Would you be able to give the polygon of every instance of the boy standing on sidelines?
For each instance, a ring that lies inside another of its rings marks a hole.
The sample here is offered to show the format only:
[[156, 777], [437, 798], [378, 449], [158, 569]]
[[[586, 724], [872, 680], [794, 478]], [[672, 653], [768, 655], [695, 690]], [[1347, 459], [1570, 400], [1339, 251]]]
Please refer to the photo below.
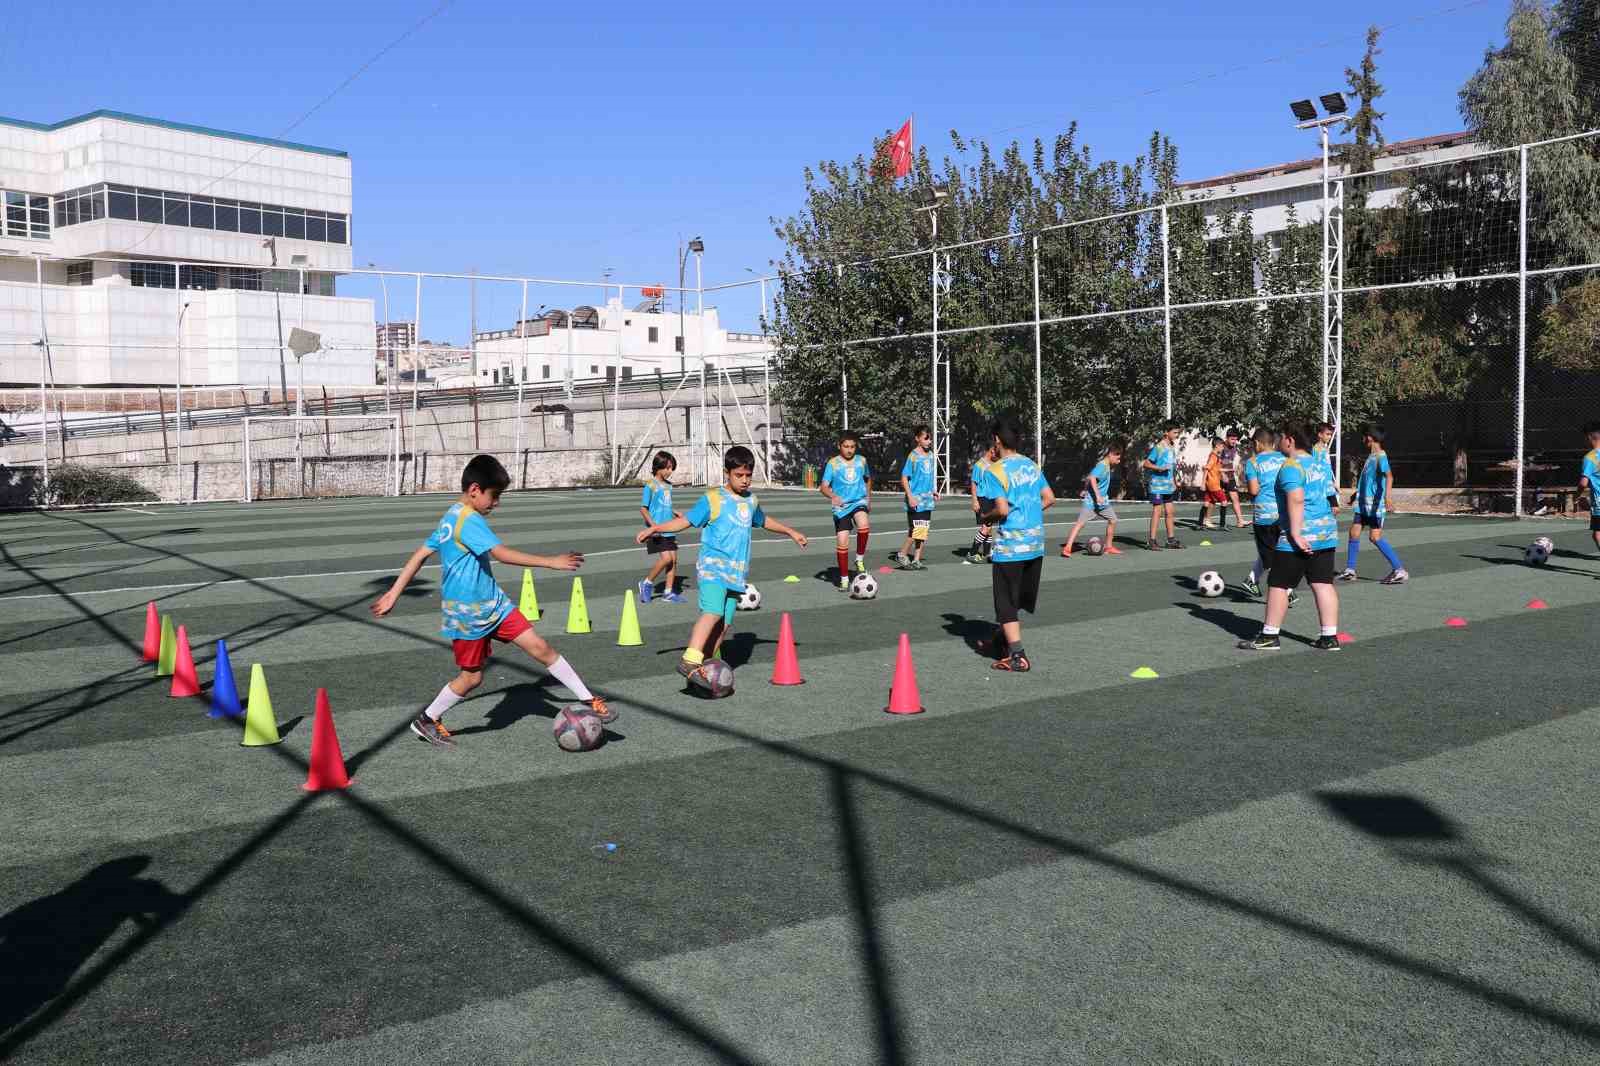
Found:
[[[1240, 446], [1240, 433], [1238, 429], [1230, 427], [1224, 432], [1225, 444], [1222, 454], [1222, 487], [1232, 508], [1238, 528], [1244, 528], [1240, 496], [1240, 486], [1245, 458]], [[1222, 530], [1226, 530], [1226, 509], [1222, 509], [1219, 515]]]
[[[646, 526], [663, 523], [677, 516], [672, 506], [672, 477], [675, 471], [675, 458], [663, 449], [652, 459], [652, 476], [643, 489], [640, 509]], [[645, 544], [647, 553], [658, 557], [645, 578], [639, 582], [639, 601], [648, 604], [653, 598], [654, 582], [664, 571], [666, 575], [665, 590], [662, 597], [666, 602], [679, 603], [684, 602], [684, 597], [676, 591], [676, 575], [677, 545], [675, 535], [665, 534], [650, 538]]]
[[1146, 550], [1157, 550], [1161, 547], [1156, 540], [1159, 520], [1164, 513], [1167, 536], [1165, 547], [1178, 550], [1184, 547], [1175, 535], [1175, 507], [1176, 493], [1177, 441], [1181, 428], [1180, 424], [1170, 421], [1163, 426], [1162, 435], [1141, 463], [1141, 468], [1150, 472], [1149, 493], [1152, 510]]
[[502, 465], [491, 455], [478, 455], [468, 463], [461, 477], [462, 495], [443, 515], [426, 543], [414, 551], [390, 588], [369, 609], [378, 618], [390, 612], [407, 586], [434, 551], [441, 554], [442, 635], [451, 639], [458, 673], [409, 726], [413, 734], [437, 746], [452, 747], [455, 743], [442, 721], [444, 714], [480, 686], [493, 641], [514, 643], [547, 669], [552, 676], [590, 706], [590, 712], [605, 725], [618, 718], [601, 697], [592, 693], [565, 659], [543, 640], [496, 582], [490, 560], [510, 565], [572, 571], [583, 565], [583, 555], [573, 552], [549, 557], [526, 554], [504, 546], [489, 527], [486, 516], [494, 511], [511, 479]]
[[1112, 467], [1121, 463], [1123, 449], [1121, 443], [1113, 442], [1107, 446], [1104, 456], [1085, 477], [1080, 512], [1061, 551], [1061, 557], [1071, 558], [1075, 539], [1085, 525], [1092, 520], [1106, 521], [1105, 554], [1123, 554], [1115, 545], [1114, 532], [1118, 518], [1109, 500]]
[[972, 545], [963, 561], [964, 565], [972, 565], [978, 562], [989, 562], [992, 527], [986, 523], [985, 516], [992, 508], [993, 500], [982, 495], [984, 480], [999, 457], [991, 443], [974, 461], [969, 478], [971, 505], [975, 520], [976, 530]]
[[1357, 580], [1356, 568], [1362, 530], [1364, 526], [1370, 531], [1370, 539], [1391, 566], [1391, 572], [1379, 582], [1384, 585], [1399, 585], [1408, 582], [1409, 576], [1400, 559], [1387, 542], [1383, 533], [1387, 500], [1393, 489], [1393, 476], [1388, 457], [1383, 448], [1385, 429], [1373, 424], [1364, 430], [1363, 441], [1370, 451], [1359, 477], [1353, 501], [1355, 513], [1349, 531], [1346, 565], [1338, 580], [1348, 582]]
[[819, 490], [830, 503], [836, 536], [836, 556], [838, 571], [838, 586], [841, 591], [848, 591], [850, 579], [850, 532], [854, 530], [856, 538], [856, 570], [866, 572], [865, 559], [870, 532], [870, 506], [871, 476], [865, 457], [858, 454], [859, 439], [853, 431], [845, 430], [840, 437], [838, 454], [827, 462]]
[[1213, 437], [1211, 441], [1211, 451], [1204, 466], [1203, 477], [1204, 498], [1196, 527], [1200, 529], [1215, 529], [1220, 528], [1207, 517], [1213, 505], [1217, 507], [1222, 520], [1221, 530], [1225, 531], [1226, 506], [1229, 498], [1222, 488], [1224, 440]]
[[[1276, 489], [1277, 475], [1285, 460], [1284, 453], [1278, 450], [1278, 433], [1263, 426], [1253, 436], [1254, 455], [1245, 465], [1246, 484], [1253, 497], [1253, 532], [1257, 558], [1242, 586], [1251, 597], [1262, 597], [1261, 582], [1269, 572], [1281, 531]], [[1288, 594], [1288, 606], [1293, 608], [1299, 597], [1292, 588]]]
[[1275, 493], [1280, 519], [1280, 532], [1268, 576], [1269, 587], [1263, 627], [1257, 636], [1238, 642], [1239, 649], [1258, 651], [1279, 650], [1281, 626], [1289, 606], [1288, 595], [1302, 580], [1310, 583], [1316, 602], [1320, 632], [1312, 647], [1321, 651], [1338, 651], [1338, 596], [1332, 581], [1339, 529], [1327, 501], [1328, 468], [1309, 456], [1310, 435], [1302, 425], [1289, 423], [1281, 428], [1279, 448], [1285, 459], [1276, 476]]
[[637, 542], [645, 543], [650, 537], [674, 533], [693, 526], [704, 530], [696, 561], [698, 603], [702, 613], [696, 621], [676, 671], [688, 680], [703, 674], [705, 661], [716, 657], [732, 625], [739, 599], [745, 590], [753, 528], [765, 528], [788, 537], [802, 548], [808, 543], [804, 535], [766, 514], [750, 491], [755, 459], [750, 449], [741, 445], [728, 448], [724, 455], [725, 485], [712, 489], [689, 512], [650, 526], [636, 535]]
[[998, 628], [991, 650], [998, 656], [991, 668], [1011, 672], [1027, 672], [1032, 666], [1022, 644], [1019, 611], [1035, 612], [1043, 564], [1044, 544], [1043, 512], [1053, 505], [1056, 499], [1047, 480], [1033, 461], [1019, 453], [1021, 430], [1017, 419], [1004, 415], [990, 427], [994, 446], [1000, 457], [984, 474], [985, 484], [979, 488], [994, 500], [985, 517], [994, 525], [992, 588]]
[[1591, 449], [1582, 460], [1579, 486], [1589, 492], [1591, 511], [1591, 535], [1597, 550], [1600, 551], [1600, 422], [1590, 422], [1584, 428], [1584, 432]]
[[937, 496], [935, 489], [935, 459], [931, 451], [932, 436], [928, 426], [919, 424], [913, 428], [914, 448], [908, 455], [902, 467], [900, 481], [906, 504], [907, 520], [907, 536], [901, 549], [891, 559], [902, 569], [919, 571], [927, 569], [922, 560]]

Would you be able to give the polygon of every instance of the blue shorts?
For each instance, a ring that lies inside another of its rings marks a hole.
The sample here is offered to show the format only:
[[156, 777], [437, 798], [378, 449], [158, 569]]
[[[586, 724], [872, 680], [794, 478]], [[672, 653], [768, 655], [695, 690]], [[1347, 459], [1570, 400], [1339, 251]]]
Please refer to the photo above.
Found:
[[1374, 530], [1382, 530], [1384, 522], [1384, 516], [1374, 516], [1368, 515], [1358, 510], [1354, 513], [1353, 523]]
[[1152, 491], [1149, 495], [1149, 499], [1153, 507], [1158, 507], [1163, 505], [1177, 502], [1177, 496], [1176, 492], [1159, 493]]
[[700, 581], [698, 591], [698, 604], [703, 614], [721, 615], [724, 625], [731, 625], [733, 621], [742, 590], [735, 592], [717, 583]]

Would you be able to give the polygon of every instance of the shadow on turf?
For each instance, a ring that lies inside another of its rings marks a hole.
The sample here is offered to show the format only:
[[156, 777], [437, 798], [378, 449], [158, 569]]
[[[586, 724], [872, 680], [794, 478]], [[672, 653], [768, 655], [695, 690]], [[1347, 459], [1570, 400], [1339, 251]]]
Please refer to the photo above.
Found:
[[959, 613], [947, 612], [941, 615], [944, 620], [942, 627], [946, 633], [961, 639], [974, 654], [990, 657], [986, 649], [986, 642], [994, 636], [997, 627], [994, 622], [982, 619], [968, 617]]
[[1530, 567], [1520, 556], [1515, 558], [1479, 555], [1464, 553], [1461, 557], [1500, 566], [1513, 565], [1547, 572], [1567, 574], [1595, 579], [1600, 579], [1600, 573], [1547, 563], [1538, 567]]
[[552, 722], [563, 704], [555, 699], [540, 682], [515, 684], [497, 693], [497, 702], [484, 713], [481, 720], [484, 724], [467, 726], [452, 730], [454, 735], [462, 736], [503, 730], [530, 717], [535, 717]]
[[1225, 585], [1224, 593], [1218, 597], [1204, 597], [1199, 588], [1197, 579], [1186, 575], [1172, 575], [1174, 583], [1184, 590], [1193, 593], [1196, 598], [1221, 599], [1234, 603], [1260, 604], [1260, 600], [1250, 596], [1240, 588], [1234, 585]]

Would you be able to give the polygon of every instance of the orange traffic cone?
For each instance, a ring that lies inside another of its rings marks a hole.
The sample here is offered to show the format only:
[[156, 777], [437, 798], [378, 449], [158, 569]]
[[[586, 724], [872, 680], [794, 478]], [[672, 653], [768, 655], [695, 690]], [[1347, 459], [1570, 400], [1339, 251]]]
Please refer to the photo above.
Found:
[[1531, 600], [1525, 605], [1527, 609], [1539, 610], [1548, 608], [1548, 604], [1541, 599], [1536, 598]]
[[155, 603], [152, 601], [147, 604], [142, 650], [143, 661], [150, 662], [158, 662], [160, 641], [160, 622]]
[[922, 713], [925, 709], [921, 704], [908, 635], [903, 632], [899, 638], [898, 652], [889, 702], [885, 709], [888, 714], [906, 715]]
[[178, 626], [176, 654], [173, 677], [169, 695], [176, 698], [194, 697], [200, 694], [200, 688], [185, 625]]
[[799, 685], [804, 683], [799, 667], [790, 614], [784, 611], [780, 620], [779, 645], [770, 684], [786, 686]]
[[350, 785], [333, 721], [326, 689], [320, 687], [317, 691], [310, 760], [307, 779], [302, 788], [310, 792], [345, 789]]

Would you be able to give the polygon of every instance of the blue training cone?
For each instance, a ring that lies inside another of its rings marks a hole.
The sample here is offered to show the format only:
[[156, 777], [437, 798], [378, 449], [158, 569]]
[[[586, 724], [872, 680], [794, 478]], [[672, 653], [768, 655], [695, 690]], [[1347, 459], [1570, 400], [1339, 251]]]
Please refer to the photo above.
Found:
[[240, 717], [243, 713], [225, 641], [218, 640], [217, 645], [212, 692], [212, 701], [208, 716], [215, 719]]

